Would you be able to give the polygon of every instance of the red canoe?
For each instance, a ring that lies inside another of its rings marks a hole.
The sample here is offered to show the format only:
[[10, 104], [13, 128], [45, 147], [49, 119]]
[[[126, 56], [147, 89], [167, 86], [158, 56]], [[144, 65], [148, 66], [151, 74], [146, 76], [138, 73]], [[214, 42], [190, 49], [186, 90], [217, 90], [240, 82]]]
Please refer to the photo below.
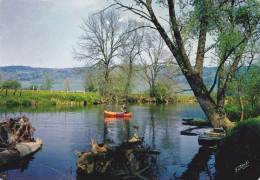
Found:
[[105, 117], [120, 118], [132, 117], [132, 113], [130, 112], [126, 113], [120, 112], [118, 112], [104, 111], [104, 115]]

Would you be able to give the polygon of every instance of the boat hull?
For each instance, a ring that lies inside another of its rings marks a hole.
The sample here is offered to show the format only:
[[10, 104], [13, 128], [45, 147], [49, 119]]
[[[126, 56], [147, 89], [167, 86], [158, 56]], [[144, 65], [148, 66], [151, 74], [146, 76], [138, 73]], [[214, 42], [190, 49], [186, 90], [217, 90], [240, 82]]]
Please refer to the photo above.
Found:
[[127, 113], [118, 112], [104, 111], [104, 116], [110, 118], [127, 118], [132, 117], [132, 113], [129, 112]]

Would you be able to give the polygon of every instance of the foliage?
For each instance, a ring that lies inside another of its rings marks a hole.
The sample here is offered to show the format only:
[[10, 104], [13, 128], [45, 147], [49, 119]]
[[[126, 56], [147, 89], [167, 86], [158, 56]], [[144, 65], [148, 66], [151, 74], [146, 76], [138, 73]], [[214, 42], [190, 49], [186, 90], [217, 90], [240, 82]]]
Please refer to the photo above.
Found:
[[[127, 10], [149, 21], [160, 34], [170, 50], [183, 74], [189, 83], [194, 94], [197, 98], [202, 109], [208, 118], [215, 127], [228, 127], [233, 125], [230, 121], [222, 116], [224, 112], [224, 105], [226, 92], [229, 82], [232, 78], [234, 73], [241, 64], [242, 58], [250, 48], [246, 46], [257, 38], [259, 31], [260, 14], [259, 12], [260, 4], [257, 0], [241, 1], [213, 1], [209, 0], [167, 1], [163, 0], [155, 1], [151, 1], [133, 0], [131, 4], [119, 0], [114, 0], [114, 4], [120, 8]], [[205, 66], [208, 54], [209, 50], [215, 50], [216, 58], [215, 62], [218, 66], [218, 70], [215, 76], [214, 82], [210, 89], [207, 88], [205, 83], [202, 79], [203, 70], [203, 66]], [[168, 12], [163, 18], [159, 18], [160, 16], [155, 3], [159, 3], [159, 8]], [[197, 48], [195, 62], [191, 51], [195, 48], [186, 44], [196, 44]], [[212, 92], [218, 81], [218, 91], [216, 100], [213, 99]], [[209, 39], [209, 35], [211, 35], [211, 45], [208, 45]], [[179, 10], [175, 7], [180, 4]], [[165, 24], [165, 19], [170, 21]], [[190, 25], [190, 29], [185, 27]]]
[[243, 83], [243, 89], [245, 93], [246, 97], [249, 102], [249, 103], [252, 107], [253, 108], [260, 108], [260, 78], [259, 74], [260, 70], [260, 64], [257, 66], [255, 66], [251, 67], [251, 68], [245, 77], [245, 81]]
[[44, 81], [40, 88], [43, 90], [50, 90], [52, 88], [53, 84], [53, 79], [47, 74], [45, 74], [44, 79]]
[[260, 65], [255, 64], [251, 66], [249, 70], [248, 70], [244, 68], [237, 72], [235, 78], [231, 83], [228, 90], [228, 95], [232, 97], [236, 100], [231, 104], [227, 104], [225, 107], [225, 111], [229, 117], [233, 120], [238, 120], [241, 112], [241, 108], [239, 102], [239, 95], [237, 91], [238, 88], [240, 88], [241, 94], [240, 96], [243, 98], [244, 104], [244, 109], [245, 117], [249, 118], [252, 117], [260, 115], [260, 110], [259, 112], [260, 106], [260, 78], [259, 74], [260, 70]]
[[2, 88], [5, 89], [13, 89], [17, 90], [17, 89], [21, 88], [21, 84], [17, 81], [4, 81], [2, 84]]
[[94, 84], [95, 83], [91, 83], [85, 86], [85, 91], [88, 92], [97, 92], [97, 90]]
[[85, 92], [96, 92], [98, 91], [98, 87], [99, 81], [100, 81], [98, 77], [100, 76], [100, 75], [97, 70], [93, 70], [91, 69], [87, 71], [85, 75], [84, 86]]
[[240, 119], [241, 107], [240, 109], [239, 105], [229, 104], [227, 105], [225, 105], [224, 109], [228, 117], [229, 118], [234, 121], [238, 121]]
[[4, 96], [5, 93], [2, 91], [0, 91], [0, 105], [15, 106], [46, 106], [51, 105], [65, 106], [78, 105], [93, 104], [98, 103], [101, 99], [101, 97], [96, 93], [90, 93], [92, 92], [84, 93], [69, 93], [62, 91], [43, 91], [23, 90], [22, 89], [21, 94]]

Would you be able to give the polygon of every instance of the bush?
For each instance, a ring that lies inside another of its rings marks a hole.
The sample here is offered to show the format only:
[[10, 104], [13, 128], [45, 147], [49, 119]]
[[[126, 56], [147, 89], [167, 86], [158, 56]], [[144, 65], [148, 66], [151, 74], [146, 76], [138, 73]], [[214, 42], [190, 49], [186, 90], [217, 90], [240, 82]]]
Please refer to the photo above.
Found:
[[9, 107], [14, 106], [19, 106], [20, 104], [18, 100], [14, 99], [8, 99], [5, 103], [5, 105]]
[[240, 105], [229, 104], [224, 106], [226, 107], [224, 108], [227, 115], [229, 119], [231, 119], [233, 121], [238, 121], [240, 120], [241, 110], [239, 106]]
[[234, 128], [228, 131], [226, 139], [220, 147], [216, 158], [216, 162], [217, 178], [222, 179], [257, 179], [260, 175], [259, 168], [260, 170], [260, 117], [254, 118], [242, 121]]
[[27, 99], [23, 99], [21, 102], [21, 105], [24, 106], [31, 106], [32, 104], [31, 100]]
[[[233, 121], [238, 121], [240, 120], [241, 112], [240, 106], [236, 104], [229, 104], [224, 106], [226, 107], [224, 108], [227, 115], [229, 119], [231, 119]], [[253, 108], [249, 105], [245, 105], [244, 110], [244, 118], [246, 119], [254, 117], [259, 116], [260, 114], [259, 108]]]

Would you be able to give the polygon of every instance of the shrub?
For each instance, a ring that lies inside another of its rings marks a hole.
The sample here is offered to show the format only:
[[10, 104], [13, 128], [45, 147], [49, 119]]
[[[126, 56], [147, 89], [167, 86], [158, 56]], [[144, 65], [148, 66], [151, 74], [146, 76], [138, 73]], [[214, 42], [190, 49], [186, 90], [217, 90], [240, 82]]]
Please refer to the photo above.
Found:
[[27, 99], [23, 99], [21, 102], [21, 105], [24, 106], [31, 106], [32, 104], [31, 100]]
[[6, 106], [10, 107], [13, 106], [19, 106], [20, 104], [18, 100], [14, 99], [9, 99], [5, 102]]
[[229, 104], [224, 106], [226, 107], [224, 108], [226, 113], [228, 117], [229, 118], [233, 121], [239, 121], [240, 119], [241, 110], [239, 106], [240, 105]]

